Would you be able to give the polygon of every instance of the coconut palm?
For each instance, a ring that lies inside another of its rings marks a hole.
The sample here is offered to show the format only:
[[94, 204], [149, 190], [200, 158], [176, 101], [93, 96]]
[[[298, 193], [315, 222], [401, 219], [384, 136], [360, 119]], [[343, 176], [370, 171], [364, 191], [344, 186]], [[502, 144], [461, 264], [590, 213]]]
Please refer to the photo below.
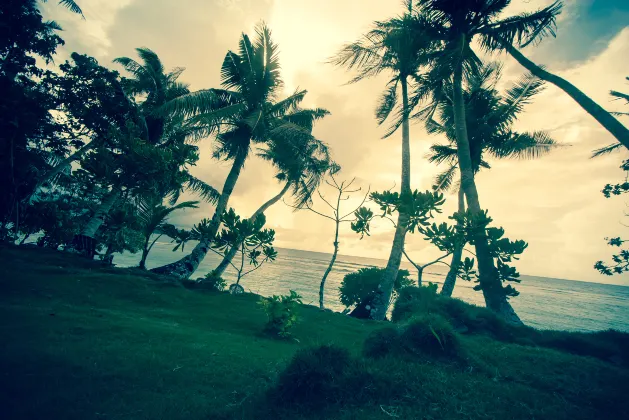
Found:
[[[490, 169], [489, 163], [484, 159], [485, 154], [497, 159], [511, 158], [534, 159], [549, 152], [558, 145], [546, 132], [519, 133], [512, 130], [512, 126], [518, 115], [537, 93], [541, 92], [543, 81], [531, 74], [527, 74], [507, 89], [503, 95], [495, 88], [500, 76], [500, 69], [492, 64], [480, 68], [478, 72], [472, 75], [463, 94], [466, 107], [466, 118], [473, 172], [477, 173], [483, 168]], [[439, 121], [432, 119], [428, 120], [426, 126], [428, 133], [445, 135], [448, 144], [438, 144], [431, 147], [428, 157], [429, 161], [439, 164], [446, 163], [449, 167], [437, 176], [435, 183], [437, 189], [444, 191], [452, 188], [458, 169], [457, 142], [454, 115], [452, 85], [446, 87], [437, 112]], [[459, 247], [453, 253], [450, 269], [443, 286], [441, 293], [447, 296], [451, 296], [456, 280], [457, 268], [461, 260], [463, 248]], [[458, 191], [458, 212], [465, 212], [463, 189], [459, 186]]]
[[[482, 210], [474, 178], [474, 172], [465, 115], [464, 84], [465, 80], [478, 71], [481, 62], [471, 47], [472, 41], [476, 38], [484, 48], [490, 51], [498, 49], [497, 39], [513, 44], [525, 45], [536, 42], [544, 36], [554, 34], [555, 19], [561, 8], [559, 2], [534, 12], [498, 19], [511, 0], [419, 0], [417, 4], [418, 11], [426, 20], [417, 28], [419, 33], [440, 41], [440, 54], [434, 56], [428, 79], [437, 98], [445, 84], [451, 81], [453, 88], [452, 94], [454, 126], [457, 142], [457, 158], [461, 176], [461, 185], [465, 193], [466, 201], [472, 216], [481, 216]], [[479, 230], [475, 242], [479, 273], [480, 288], [483, 290], [486, 306], [510, 322], [522, 323], [509, 303], [488, 248], [488, 240], [484, 231]], [[437, 85], [435, 81], [441, 81], [443, 85]]]
[[[281, 191], [263, 204], [251, 215], [250, 220], [255, 223], [256, 219], [262, 215], [267, 209], [282, 199], [287, 192], [291, 191], [295, 202], [293, 206], [298, 209], [310, 202], [312, 194], [316, 191], [327, 172], [338, 167], [331, 161], [326, 145], [314, 138], [295, 144], [286, 144], [282, 142], [275, 142], [270, 144], [257, 155], [272, 163], [275, 167], [277, 172], [275, 178], [284, 184]], [[222, 261], [212, 272], [216, 275], [221, 276], [239, 250], [240, 246], [233, 246], [225, 255]]]
[[142, 256], [139, 264], [139, 268], [146, 269], [146, 260], [152, 248], [161, 235], [160, 233], [151, 243], [150, 239], [153, 234], [160, 231], [165, 228], [169, 216], [175, 211], [188, 208], [198, 208], [198, 201], [186, 201], [173, 206], [166, 206], [162, 204], [161, 197], [155, 197], [148, 199], [140, 200], [138, 208], [137, 215], [141, 225], [141, 231], [144, 239], [144, 243], [142, 251]]
[[[349, 82], [354, 83], [386, 72], [392, 74], [381, 97], [376, 112], [377, 122], [381, 124], [390, 119], [394, 120], [384, 137], [389, 137], [402, 127], [401, 197], [411, 195], [410, 176], [410, 131], [409, 120], [412, 112], [426, 96], [421, 71], [429, 61], [433, 45], [433, 41], [422, 33], [414, 30], [418, 24], [418, 20], [423, 20], [412, 7], [412, 1], [405, 2], [407, 10], [403, 15], [385, 22], [375, 22], [373, 28], [356, 42], [347, 45], [331, 60], [333, 64], [358, 71], [358, 75]], [[371, 310], [371, 319], [384, 319], [402, 257], [409, 216], [406, 211], [400, 211], [389, 259]]]
[[254, 43], [246, 34], [242, 34], [237, 52], [229, 51], [226, 55], [221, 69], [222, 89], [208, 89], [184, 95], [171, 101], [162, 108], [161, 112], [168, 114], [182, 114], [188, 117], [186, 126], [197, 130], [196, 136], [214, 135], [215, 145], [214, 157], [231, 162], [231, 168], [225, 181], [214, 213], [205, 235], [189, 255], [176, 262], [153, 270], [159, 273], [175, 275], [180, 278], [188, 278], [194, 272], [209, 250], [210, 244], [218, 232], [222, 215], [225, 211], [242, 169], [249, 155], [252, 144], [260, 145], [283, 141], [289, 142], [299, 138], [312, 138], [310, 131], [313, 121], [325, 115], [328, 111], [318, 109], [312, 110], [301, 110], [297, 107], [306, 94], [305, 90], [299, 91], [282, 100], [277, 100], [284, 84], [280, 76], [277, 44], [273, 42], [269, 28], [264, 23], [256, 27], [256, 38]]

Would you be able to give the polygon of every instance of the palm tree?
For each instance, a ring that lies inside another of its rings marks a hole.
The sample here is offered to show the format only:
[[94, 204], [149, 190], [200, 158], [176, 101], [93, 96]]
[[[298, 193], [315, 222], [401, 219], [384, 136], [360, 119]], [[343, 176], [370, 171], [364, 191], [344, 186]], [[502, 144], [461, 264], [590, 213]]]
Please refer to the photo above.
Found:
[[[330, 159], [327, 146], [317, 139], [308, 139], [296, 144], [287, 144], [275, 142], [268, 145], [265, 150], [260, 152], [259, 156], [273, 164], [277, 169], [276, 179], [284, 183], [282, 190], [263, 204], [251, 215], [250, 220], [255, 223], [257, 219], [270, 207], [279, 201], [287, 192], [292, 190], [292, 195], [295, 201], [294, 207], [298, 209], [310, 202], [312, 194], [317, 190], [325, 174], [338, 167]], [[213, 271], [214, 275], [221, 276], [241, 247], [237, 245], [230, 248], [219, 265]]]
[[189, 255], [174, 263], [152, 270], [159, 273], [174, 275], [185, 280], [194, 272], [209, 250], [210, 244], [218, 232], [222, 215], [227, 208], [228, 202], [253, 144], [264, 144], [301, 138], [312, 138], [309, 129], [315, 120], [328, 113], [324, 110], [303, 110], [297, 108], [307, 92], [303, 89], [282, 100], [277, 100], [283, 86], [279, 70], [278, 49], [272, 40], [270, 31], [264, 23], [256, 27], [256, 39], [253, 43], [245, 33], [241, 35], [238, 52], [228, 51], [221, 69], [222, 89], [208, 89], [184, 95], [171, 101], [160, 109], [165, 114], [182, 114], [188, 117], [187, 127], [197, 129], [196, 136], [214, 135], [216, 143], [214, 157], [231, 162], [231, 169], [225, 181], [214, 213], [205, 235]]
[[[516, 41], [521, 45], [526, 45], [537, 41], [545, 35], [553, 34], [556, 17], [560, 10], [560, 5], [556, 3], [532, 13], [497, 19], [511, 0], [418, 0], [419, 13], [426, 19], [418, 29], [419, 33], [440, 41], [441, 52], [433, 58], [429, 80], [433, 83], [438, 79], [444, 83], [451, 81], [453, 87], [452, 100], [454, 125], [457, 142], [457, 158], [461, 176], [461, 186], [464, 191], [468, 206], [472, 216], [481, 215], [482, 211], [474, 178], [474, 170], [466, 120], [466, 111], [463, 86], [464, 79], [479, 71], [480, 60], [472, 49], [471, 44], [475, 37], [479, 39], [481, 46], [490, 51], [498, 49], [497, 39], [512, 43]], [[486, 233], [480, 229], [475, 240], [480, 286], [483, 291], [486, 306], [510, 322], [520, 324], [520, 320], [508, 301], [489, 250]], [[438, 85], [432, 88], [437, 98], [441, 90]]]
[[[358, 71], [358, 75], [349, 82], [353, 83], [386, 72], [393, 73], [381, 98], [376, 113], [378, 123], [383, 124], [394, 113], [393, 122], [384, 137], [389, 137], [402, 126], [401, 197], [409, 196], [411, 192], [410, 179], [410, 133], [409, 118], [412, 112], [425, 97], [425, 92], [419, 82], [423, 79], [420, 71], [429, 62], [428, 58], [432, 51], [433, 40], [414, 31], [420, 17], [413, 9], [411, 0], [405, 2], [408, 11], [403, 15], [385, 22], [375, 22], [373, 28], [359, 40], [343, 47], [339, 53], [331, 60], [333, 64]], [[406, 211], [400, 211], [389, 259], [371, 309], [371, 319], [384, 319], [402, 257], [409, 216]], [[397, 97], [401, 91], [401, 105]], [[409, 95], [409, 86], [411, 91], [416, 93]]]
[[[531, 74], [527, 74], [501, 94], [495, 89], [500, 76], [500, 70], [497, 66], [487, 65], [479, 68], [479, 72], [472, 74], [467, 86], [463, 93], [466, 107], [466, 120], [473, 168], [475, 175], [483, 168], [490, 169], [490, 165], [484, 158], [484, 153], [498, 159], [509, 158], [534, 159], [551, 151], [558, 144], [544, 132], [521, 133], [512, 131], [512, 126], [518, 115], [537, 93], [541, 92], [543, 81]], [[449, 143], [445, 145], [438, 144], [431, 147], [428, 157], [429, 161], [439, 164], [447, 162], [448, 168], [436, 177], [436, 189], [444, 191], [452, 187], [458, 167], [458, 158], [456, 132], [454, 120], [453, 94], [451, 85], [446, 87], [444, 94], [438, 108], [439, 122], [433, 119], [427, 120], [427, 131], [432, 134], [444, 134]], [[453, 253], [450, 269], [440, 294], [451, 296], [456, 281], [457, 271], [462, 255], [463, 247], [458, 247]], [[463, 190], [459, 185], [458, 192], [458, 212], [465, 212], [465, 206]]]
[[[614, 116], [615, 113], [607, 111], [570, 82], [550, 72], [544, 68], [534, 63], [522, 54], [512, 43], [502, 39], [497, 38], [491, 48], [502, 48], [514, 58], [521, 65], [529, 71], [541, 79], [553, 84], [565, 92], [583, 108], [588, 113], [594, 118], [611, 134], [616, 138], [619, 143], [629, 149], [629, 130], [619, 121]], [[555, 6], [559, 8], [561, 3], [556, 1]]]
[[193, 208], [198, 208], [198, 201], [186, 201], [173, 206], [164, 206], [161, 202], [162, 197], [155, 197], [151, 199], [141, 200], [138, 207], [138, 217], [142, 226], [141, 231], [144, 239], [144, 243], [142, 251], [142, 256], [139, 264], [139, 268], [146, 269], [146, 260], [149, 253], [154, 245], [161, 235], [160, 233], [151, 243], [150, 239], [153, 234], [160, 231], [165, 228], [167, 220], [171, 213], [180, 209]]
[[[57, 4], [62, 5], [72, 12], [81, 15], [85, 20], [82, 10], [78, 4], [73, 0], [59, 0]], [[43, 3], [47, 2], [47, 0], [42, 0]]]

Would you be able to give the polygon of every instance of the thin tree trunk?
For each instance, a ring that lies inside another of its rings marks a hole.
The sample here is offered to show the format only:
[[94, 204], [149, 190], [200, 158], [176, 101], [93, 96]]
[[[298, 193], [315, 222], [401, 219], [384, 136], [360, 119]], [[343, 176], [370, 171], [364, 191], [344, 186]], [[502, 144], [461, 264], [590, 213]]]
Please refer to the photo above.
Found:
[[[398, 214], [398, 219], [395, 234], [389, 259], [377, 290], [374, 296], [371, 307], [367, 308], [370, 312], [370, 318], [377, 320], [384, 320], [386, 315], [391, 298], [395, 281], [398, 273], [404, 248], [405, 237], [409, 220], [409, 215], [401, 210]], [[401, 79], [403, 105], [402, 138], [402, 155], [401, 198], [411, 194], [410, 181], [410, 130], [408, 118], [409, 113], [408, 106], [408, 91], [407, 80], [404, 75]]]
[[338, 236], [339, 234], [339, 226], [341, 221], [339, 212], [340, 208], [340, 203], [342, 195], [342, 184], [339, 190], [339, 194], [337, 200], [337, 204], [335, 214], [335, 236], [333, 246], [334, 244], [334, 251], [331, 259], [329, 265], [324, 273], [320, 283], [319, 294], [319, 303], [320, 309], [324, 309], [324, 293], [325, 285], [327, 278], [333, 267], [337, 257], [339, 248]]
[[111, 210], [120, 195], [120, 189], [117, 187], [113, 187], [111, 191], [105, 196], [100, 205], [81, 233], [81, 235], [94, 238], [98, 230], [103, 224], [105, 219]]
[[[449, 271], [447, 275], [440, 293], [445, 296], [451, 297], [456, 283], [457, 278], [458, 268], [461, 262], [464, 245], [455, 249], [453, 253]], [[459, 187], [458, 196], [458, 212], [461, 213], [465, 212], [465, 196], [462, 187]], [[460, 228], [461, 223], [457, 223]]]
[[[461, 175], [461, 188], [464, 190], [468, 205], [473, 215], [480, 215], [482, 211], [479, 200], [478, 193], [475, 183], [466, 124], [466, 116], [462, 82], [463, 77], [462, 64], [460, 61], [454, 69], [454, 114], [458, 161]], [[507, 321], [516, 324], [522, 323], [508, 301], [501, 283], [491, 255], [489, 249], [486, 233], [483, 229], [475, 238], [475, 244], [479, 275], [479, 279], [487, 307], [497, 313]], [[464, 34], [461, 34], [461, 52], [467, 42]]]
[[175, 276], [182, 280], [187, 279], [192, 275], [207, 254], [212, 241], [216, 235], [220, 226], [221, 217], [227, 207], [229, 199], [233, 191], [245, 162], [247, 156], [246, 151], [238, 154], [226, 179], [214, 214], [210, 223], [208, 236], [202, 239], [195, 247], [190, 254], [176, 262], [149, 270], [156, 273]]
[[93, 140], [69, 156], [57, 165], [44, 174], [44, 175], [37, 183], [29, 197], [29, 202], [32, 203], [37, 193], [45, 183], [49, 182], [62, 172], [75, 161], [81, 158], [90, 150], [94, 149], [98, 145], [98, 141]]
[[[275, 196], [266, 202], [259, 208], [254, 212], [250, 218], [253, 221], [255, 221], [259, 215], [263, 214], [268, 208], [279, 201], [285, 194], [290, 188], [292, 184], [291, 182], [287, 182], [281, 191]], [[237, 253], [239, 248], [240, 244], [237, 244], [229, 249], [228, 253], [224, 257], [220, 264], [213, 270], [213, 273], [218, 276], [221, 276], [230, 264], [233, 259]]]
[[508, 42], [503, 42], [502, 44], [510, 55], [520, 64], [536, 76], [557, 86], [571, 97], [588, 113], [593, 117], [610, 133], [622, 144], [629, 149], [629, 130], [611, 114], [591, 99], [580, 90], [568, 81], [558, 76], [547, 71], [534, 63], [527, 58]]

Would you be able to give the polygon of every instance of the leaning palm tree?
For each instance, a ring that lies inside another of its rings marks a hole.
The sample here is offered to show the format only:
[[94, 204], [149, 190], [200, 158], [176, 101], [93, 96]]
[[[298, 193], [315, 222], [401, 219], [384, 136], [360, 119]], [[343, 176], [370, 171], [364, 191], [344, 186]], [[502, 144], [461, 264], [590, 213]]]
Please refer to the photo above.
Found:
[[[419, 34], [430, 37], [440, 42], [441, 53], [434, 58], [428, 80], [434, 85], [437, 80], [443, 84], [431, 87], [438, 98], [445, 83], [452, 83], [453, 89], [452, 96], [454, 125], [457, 142], [457, 158], [461, 176], [461, 185], [472, 217], [483, 213], [474, 178], [474, 171], [465, 113], [464, 82], [473, 74], [478, 72], [481, 62], [471, 47], [473, 39], [478, 38], [482, 46], [490, 51], [498, 49], [496, 40], [500, 39], [507, 43], [525, 45], [536, 42], [544, 36], [554, 33], [555, 20], [560, 8], [557, 2], [536, 12], [498, 19], [511, 0], [419, 0], [417, 4], [419, 13], [426, 19], [417, 29]], [[510, 322], [518, 324], [522, 322], [509, 303], [490, 252], [487, 236], [483, 229], [479, 231], [474, 239], [479, 271], [479, 285], [483, 292], [486, 306]], [[434, 107], [440, 102], [435, 100]]]
[[153, 234], [165, 230], [169, 230], [166, 226], [168, 218], [173, 212], [181, 209], [192, 208], [198, 208], [198, 201], [190, 201], [182, 202], [173, 206], [165, 206], [161, 201], [162, 197], [152, 197], [147, 199], [140, 199], [137, 214], [141, 226], [141, 230], [144, 240], [142, 251], [142, 256], [139, 264], [139, 268], [146, 269], [146, 260], [152, 248], [161, 235], [160, 232], [151, 243], [150, 239]]
[[[411, 113], [425, 97], [425, 90], [419, 82], [423, 80], [421, 71], [428, 62], [433, 50], [433, 41], [421, 33], [414, 31], [419, 19], [424, 19], [413, 10], [412, 0], [405, 1], [407, 10], [403, 15], [385, 22], [375, 22], [373, 28], [356, 42], [346, 45], [332, 60], [333, 64], [358, 71], [358, 75], [349, 82], [354, 83], [386, 72], [392, 75], [387, 84], [387, 88], [381, 97], [376, 113], [377, 123], [382, 124], [391, 117], [393, 122], [384, 137], [392, 136], [401, 126], [402, 131], [401, 198], [411, 195], [410, 174], [411, 163], [410, 156], [410, 130], [409, 121]], [[388, 262], [371, 309], [371, 319], [384, 319], [393, 289], [401, 261], [409, 216], [407, 212], [400, 209], [394, 238]], [[401, 105], [399, 97], [401, 92]]]
[[265, 24], [256, 27], [256, 39], [254, 43], [245, 33], [241, 36], [238, 52], [228, 51], [221, 69], [222, 89], [208, 89], [184, 95], [171, 101], [161, 108], [161, 112], [167, 114], [182, 114], [188, 117], [186, 125], [197, 130], [197, 136], [214, 136], [215, 148], [214, 157], [231, 162], [231, 168], [225, 181], [213, 216], [204, 236], [189, 255], [176, 262], [152, 270], [159, 273], [173, 275], [183, 279], [188, 278], [194, 272], [209, 250], [211, 242], [218, 232], [222, 215], [227, 208], [228, 202], [250, 152], [252, 144], [261, 145], [284, 141], [288, 142], [301, 138], [313, 138], [309, 130], [314, 121], [328, 113], [324, 110], [303, 110], [297, 108], [307, 92], [303, 89], [282, 100], [277, 100], [284, 84], [280, 76], [277, 44], [272, 41], [271, 32]]
[[[291, 192], [295, 202], [293, 206], [298, 209], [310, 202], [312, 194], [316, 191], [325, 175], [331, 170], [338, 167], [330, 159], [326, 146], [316, 139], [294, 144], [271, 143], [266, 149], [260, 152], [259, 156], [273, 164], [277, 172], [275, 178], [284, 184], [282, 190], [264, 203], [249, 218], [254, 222], [270, 207], [282, 199], [286, 193]], [[239, 243], [226, 253], [222, 261], [212, 272], [218, 276], [222, 275], [240, 248]]]
[[[516, 132], [511, 129], [518, 115], [537, 93], [541, 92], [543, 81], [531, 74], [527, 74], [507, 89], [503, 95], [495, 89], [500, 76], [500, 70], [497, 66], [489, 65], [480, 68], [478, 73], [472, 75], [463, 94], [466, 107], [466, 118], [472, 165], [475, 174], [483, 168], [489, 169], [490, 165], [483, 157], [487, 154], [496, 159], [513, 158], [530, 159], [537, 158], [551, 151], [557, 144], [546, 132]], [[437, 176], [435, 183], [437, 189], [443, 191], [451, 189], [458, 170], [458, 158], [456, 132], [454, 116], [452, 85], [446, 87], [437, 111], [438, 121], [434, 119], [427, 120], [426, 126], [428, 133], [445, 135], [448, 144], [438, 144], [431, 147], [428, 157], [429, 161], [439, 164], [446, 163], [448, 168]], [[463, 247], [457, 247], [453, 253], [449, 271], [440, 294], [451, 296], [457, 277], [457, 269], [461, 261]], [[463, 190], [458, 186], [458, 212], [465, 212], [465, 206]]]

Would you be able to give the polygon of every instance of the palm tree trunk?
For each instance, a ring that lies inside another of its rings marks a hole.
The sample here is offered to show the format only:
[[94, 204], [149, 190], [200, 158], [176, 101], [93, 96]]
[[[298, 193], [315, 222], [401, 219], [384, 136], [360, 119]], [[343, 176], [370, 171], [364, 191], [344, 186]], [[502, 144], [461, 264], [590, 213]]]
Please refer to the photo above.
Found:
[[[451, 298], [457, 277], [458, 268], [461, 262], [464, 245], [456, 248], [453, 253], [449, 271], [447, 275], [442, 288], [440, 294]], [[458, 212], [461, 213], [465, 212], [465, 195], [462, 187], [459, 187], [458, 196]], [[457, 224], [461, 227], [461, 222]]]
[[611, 114], [591, 99], [580, 90], [568, 81], [558, 76], [547, 71], [534, 63], [527, 58], [508, 42], [503, 42], [502, 44], [510, 55], [520, 64], [536, 76], [543, 80], [551, 83], [560, 88], [576, 101], [583, 109], [593, 117], [610, 133], [622, 144], [629, 149], [629, 130]]
[[210, 223], [208, 236], [202, 239], [195, 247], [190, 254], [176, 262], [149, 270], [156, 273], [175, 276], [182, 280], [188, 279], [194, 272], [207, 254], [212, 241], [216, 235], [220, 226], [221, 217], [227, 207], [229, 199], [233, 191], [245, 162], [248, 153], [244, 151], [238, 154], [227, 177], [213, 216]]
[[[292, 182], [288, 181], [285, 185], [281, 191], [275, 196], [266, 202], [259, 208], [254, 212], [250, 218], [251, 220], [255, 221], [258, 216], [262, 214], [271, 206], [279, 201], [286, 193], [290, 189]], [[217, 276], [221, 276], [230, 264], [233, 259], [237, 253], [240, 246], [240, 243], [235, 246], [231, 247], [221, 262], [212, 272]]]
[[[475, 182], [466, 123], [466, 116], [462, 82], [463, 75], [462, 63], [458, 62], [454, 70], [454, 97], [453, 104], [455, 128], [457, 143], [457, 151], [459, 167], [461, 175], [461, 187], [465, 193], [468, 206], [473, 215], [480, 215], [482, 211]], [[522, 323], [508, 301], [497, 273], [494, 262], [489, 250], [486, 233], [483, 229], [475, 238], [475, 245], [478, 265], [479, 279], [487, 307], [497, 313], [507, 321], [516, 324]], [[461, 37], [461, 46], [465, 46], [466, 41], [464, 33]]]
[[93, 149], [98, 145], [98, 141], [93, 140], [69, 156], [61, 162], [44, 174], [44, 175], [37, 183], [28, 199], [31, 204], [37, 193], [43, 185], [53, 179], [62, 172], [68, 167], [75, 161], [81, 158], [89, 151]]
[[103, 224], [105, 219], [120, 196], [120, 189], [117, 187], [113, 187], [111, 191], [105, 196], [100, 205], [81, 233], [82, 236], [86, 236], [92, 238], [94, 238], [98, 230]]
[[[399, 211], [398, 218], [393, 243], [388, 262], [375, 295], [370, 308], [370, 318], [377, 320], [384, 320], [386, 315], [393, 290], [395, 280], [398, 273], [404, 248], [405, 237], [409, 220], [409, 215], [403, 211]], [[408, 89], [406, 76], [401, 76], [401, 81], [403, 105], [402, 138], [402, 165], [401, 188], [401, 198], [411, 194], [410, 181], [410, 130], [408, 118], [409, 113], [408, 106]]]

